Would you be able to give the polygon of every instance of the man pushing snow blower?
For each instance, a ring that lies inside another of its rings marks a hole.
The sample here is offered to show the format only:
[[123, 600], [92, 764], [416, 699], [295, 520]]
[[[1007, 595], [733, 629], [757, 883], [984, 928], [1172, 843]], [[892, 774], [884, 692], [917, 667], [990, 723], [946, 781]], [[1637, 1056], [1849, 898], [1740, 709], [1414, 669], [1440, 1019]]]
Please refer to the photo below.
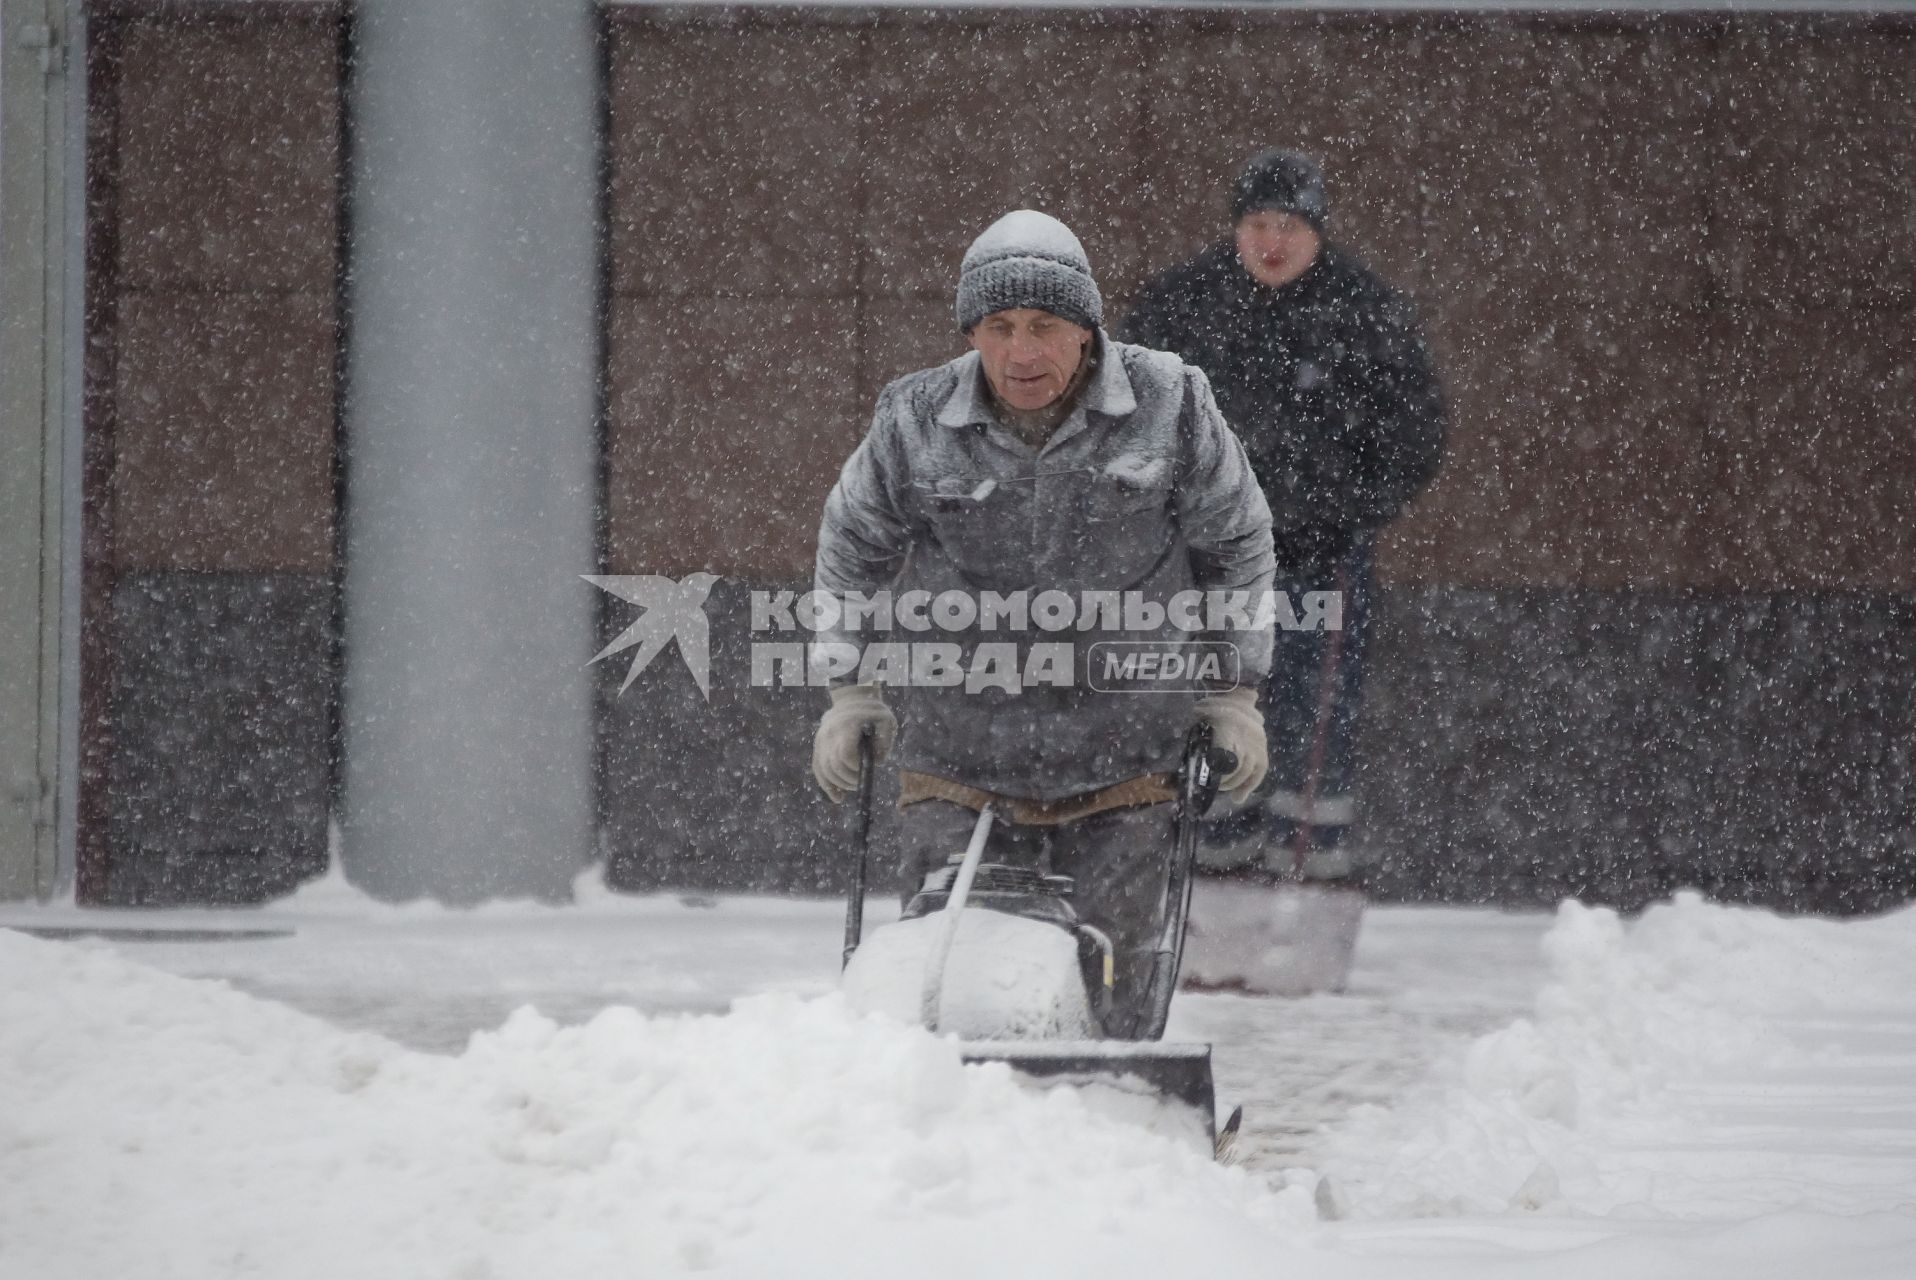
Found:
[[[814, 582], [817, 595], [847, 602], [896, 601], [895, 616], [847, 604], [813, 650], [835, 684], [814, 744], [814, 777], [835, 801], [858, 787], [861, 739], [900, 768], [904, 875], [921, 911], [961, 896], [955, 859], [979, 836], [997, 873], [1069, 905], [1094, 974], [1097, 1039], [1157, 1037], [1149, 1005], [1166, 914], [1174, 859], [1177, 782], [1193, 727], [1203, 727], [1226, 772], [1222, 789], [1247, 796], [1265, 776], [1267, 750], [1255, 696], [1271, 655], [1272, 517], [1238, 440], [1218, 413], [1204, 374], [1174, 356], [1113, 340], [1104, 333], [1102, 299], [1077, 236], [1046, 214], [1017, 210], [987, 228], [963, 257], [955, 317], [972, 350], [947, 364], [903, 377], [882, 391], [870, 432], [846, 463], [823, 511]], [[885, 697], [893, 684], [903, 729]]]

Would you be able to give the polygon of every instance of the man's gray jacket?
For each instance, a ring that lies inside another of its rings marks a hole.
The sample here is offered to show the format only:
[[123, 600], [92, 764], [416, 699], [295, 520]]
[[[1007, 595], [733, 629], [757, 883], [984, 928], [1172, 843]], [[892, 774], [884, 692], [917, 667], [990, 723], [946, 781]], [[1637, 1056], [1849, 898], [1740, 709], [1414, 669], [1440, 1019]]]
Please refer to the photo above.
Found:
[[[1273, 572], [1271, 514], [1239, 442], [1217, 410], [1205, 374], [1168, 354], [1109, 340], [1100, 332], [1094, 340], [1098, 365], [1070, 415], [1038, 449], [997, 424], [977, 353], [899, 379], [882, 392], [869, 433], [847, 463], [825, 506], [816, 560], [815, 589], [833, 596], [961, 592], [969, 597], [1060, 592], [1079, 608], [1067, 629], [1046, 628], [1036, 608], [1024, 629], [833, 630], [819, 639], [843, 645], [958, 642], [967, 668], [978, 666], [980, 644], [1015, 642], [1022, 656], [1043, 645], [1070, 645], [1067, 681], [1010, 689], [988, 680], [895, 692], [902, 726], [896, 757], [899, 766], [1012, 797], [1057, 801], [1177, 765], [1196, 692], [1099, 692], [1093, 663], [1189, 641], [1227, 641], [1237, 649], [1237, 682], [1256, 687], [1270, 665], [1270, 626], [1190, 633], [1172, 622], [1127, 628], [1089, 593], [1128, 593], [1162, 607], [1181, 592], [1244, 593], [1254, 602], [1270, 591]], [[1127, 621], [1150, 624], [1148, 606]]]

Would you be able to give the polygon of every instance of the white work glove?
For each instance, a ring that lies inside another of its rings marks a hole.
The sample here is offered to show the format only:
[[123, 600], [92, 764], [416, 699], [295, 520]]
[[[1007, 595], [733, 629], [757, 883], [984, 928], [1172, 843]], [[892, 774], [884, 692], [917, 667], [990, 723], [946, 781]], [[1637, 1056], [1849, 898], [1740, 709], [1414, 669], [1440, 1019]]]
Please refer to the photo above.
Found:
[[1233, 752], [1238, 762], [1235, 770], [1221, 780], [1219, 787], [1240, 804], [1249, 798], [1266, 776], [1268, 769], [1268, 749], [1263, 718], [1256, 706], [1256, 691], [1248, 687], [1241, 687], [1202, 698], [1195, 706], [1196, 718], [1212, 727], [1214, 748]]
[[815, 734], [812, 765], [815, 780], [833, 803], [840, 803], [857, 788], [859, 772], [859, 744], [861, 732], [868, 726], [872, 731], [874, 763], [886, 757], [896, 736], [898, 721], [885, 703], [876, 683], [835, 687], [829, 692], [833, 703], [822, 718]]

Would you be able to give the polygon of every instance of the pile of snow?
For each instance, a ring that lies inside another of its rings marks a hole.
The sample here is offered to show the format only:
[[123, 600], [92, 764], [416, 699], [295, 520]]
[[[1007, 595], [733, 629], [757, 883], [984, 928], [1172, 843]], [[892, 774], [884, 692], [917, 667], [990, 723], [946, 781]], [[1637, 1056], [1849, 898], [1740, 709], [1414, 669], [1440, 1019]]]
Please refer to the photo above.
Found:
[[[938, 1029], [968, 1040], [1093, 1038], [1095, 1022], [1087, 1000], [1075, 936], [1056, 926], [988, 909], [974, 908], [961, 912], [936, 999]], [[949, 915], [940, 912], [883, 926], [869, 933], [845, 970], [842, 990], [855, 1009], [884, 1015], [904, 1024], [930, 1023], [924, 1014], [934, 999], [928, 988], [928, 973]]]
[[[1268, 1164], [1259, 1179], [1211, 1165], [1192, 1144], [1106, 1117], [1093, 1094], [1021, 1087], [1002, 1068], [962, 1066], [954, 1042], [859, 1010], [835, 994], [838, 906], [734, 899], [711, 906], [586, 894], [574, 908], [374, 909], [336, 885], [240, 923], [296, 925], [295, 937], [123, 947], [196, 977], [166, 975], [98, 943], [54, 944], [0, 934], [0, 1277], [510, 1280], [704, 1274], [724, 1276], [1281, 1276], [1298, 1280], [1478, 1280], [1487, 1275], [1575, 1280], [1797, 1280], [1806, 1272], [1901, 1280], [1916, 1245], [1916, 910], [1862, 923], [1790, 919], [1683, 898], [1627, 924], [1611, 913], [1565, 906], [1546, 938], [1533, 1014], [1471, 1041], [1462, 1038], [1530, 1006], [1539, 923], [1485, 912], [1377, 911], [1348, 994], [1287, 1003], [1212, 995], [1187, 1002], [1180, 1016], [1217, 1038], [1226, 1100], [1250, 1103], [1247, 1133], [1339, 1117], [1303, 1148], [1328, 1176]], [[1327, 1057], [1406, 1055], [1357, 1079], [1320, 1069], [1319, 1098], [1291, 1097]], [[455, 1053], [427, 1053], [292, 1010], [284, 1001]], [[15, 910], [25, 925], [101, 923], [101, 913]], [[1395, 1032], [1342, 1043], [1388, 1004]], [[1342, 1116], [1354, 1088], [1387, 1103]], [[576, 1025], [507, 1007], [532, 999]], [[624, 1005], [722, 1011], [733, 1011], [643, 1015]], [[1315, 1221], [1318, 1201], [1343, 1207], [1340, 1221]]]
[[1916, 989], [1916, 910], [1862, 923], [1785, 919], [1765, 912], [1716, 906], [1685, 893], [1627, 928], [1614, 912], [1566, 903], [1542, 946], [1550, 974], [1534, 1016], [1477, 1039], [1391, 1108], [1364, 1108], [1333, 1136], [1324, 1168], [1352, 1212], [1370, 1218], [1466, 1213], [1550, 1212], [1634, 1218], [1729, 1218], [1767, 1212], [1916, 1213]]
[[419, 1053], [211, 983], [164, 975], [96, 945], [57, 944], [0, 934], [0, 1275], [48, 1277], [312, 1277], [316, 1280], [642, 1276], [666, 1274], [974, 1277], [989, 1274], [1141, 1275], [1148, 1260], [1175, 1258], [1196, 1274], [1251, 1274], [1308, 1209], [1176, 1143], [1090, 1113], [1073, 1091], [1025, 1089], [1001, 1066], [961, 1066], [954, 1042], [851, 1010], [840, 997], [752, 996], [728, 1015], [650, 1018], [621, 1007], [567, 1029], [525, 1009], [454, 1057]]

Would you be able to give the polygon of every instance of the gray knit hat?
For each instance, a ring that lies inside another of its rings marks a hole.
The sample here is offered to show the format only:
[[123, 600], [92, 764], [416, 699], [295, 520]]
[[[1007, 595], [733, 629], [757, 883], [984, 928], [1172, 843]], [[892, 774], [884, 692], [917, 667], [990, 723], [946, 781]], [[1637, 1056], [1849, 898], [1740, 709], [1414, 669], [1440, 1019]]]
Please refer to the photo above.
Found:
[[1017, 210], [1001, 217], [973, 241], [962, 262], [955, 309], [958, 327], [968, 334], [984, 317], [998, 311], [1020, 308], [1042, 309], [1088, 329], [1102, 325], [1102, 300], [1087, 257], [1077, 237], [1059, 220], [1033, 210]]

